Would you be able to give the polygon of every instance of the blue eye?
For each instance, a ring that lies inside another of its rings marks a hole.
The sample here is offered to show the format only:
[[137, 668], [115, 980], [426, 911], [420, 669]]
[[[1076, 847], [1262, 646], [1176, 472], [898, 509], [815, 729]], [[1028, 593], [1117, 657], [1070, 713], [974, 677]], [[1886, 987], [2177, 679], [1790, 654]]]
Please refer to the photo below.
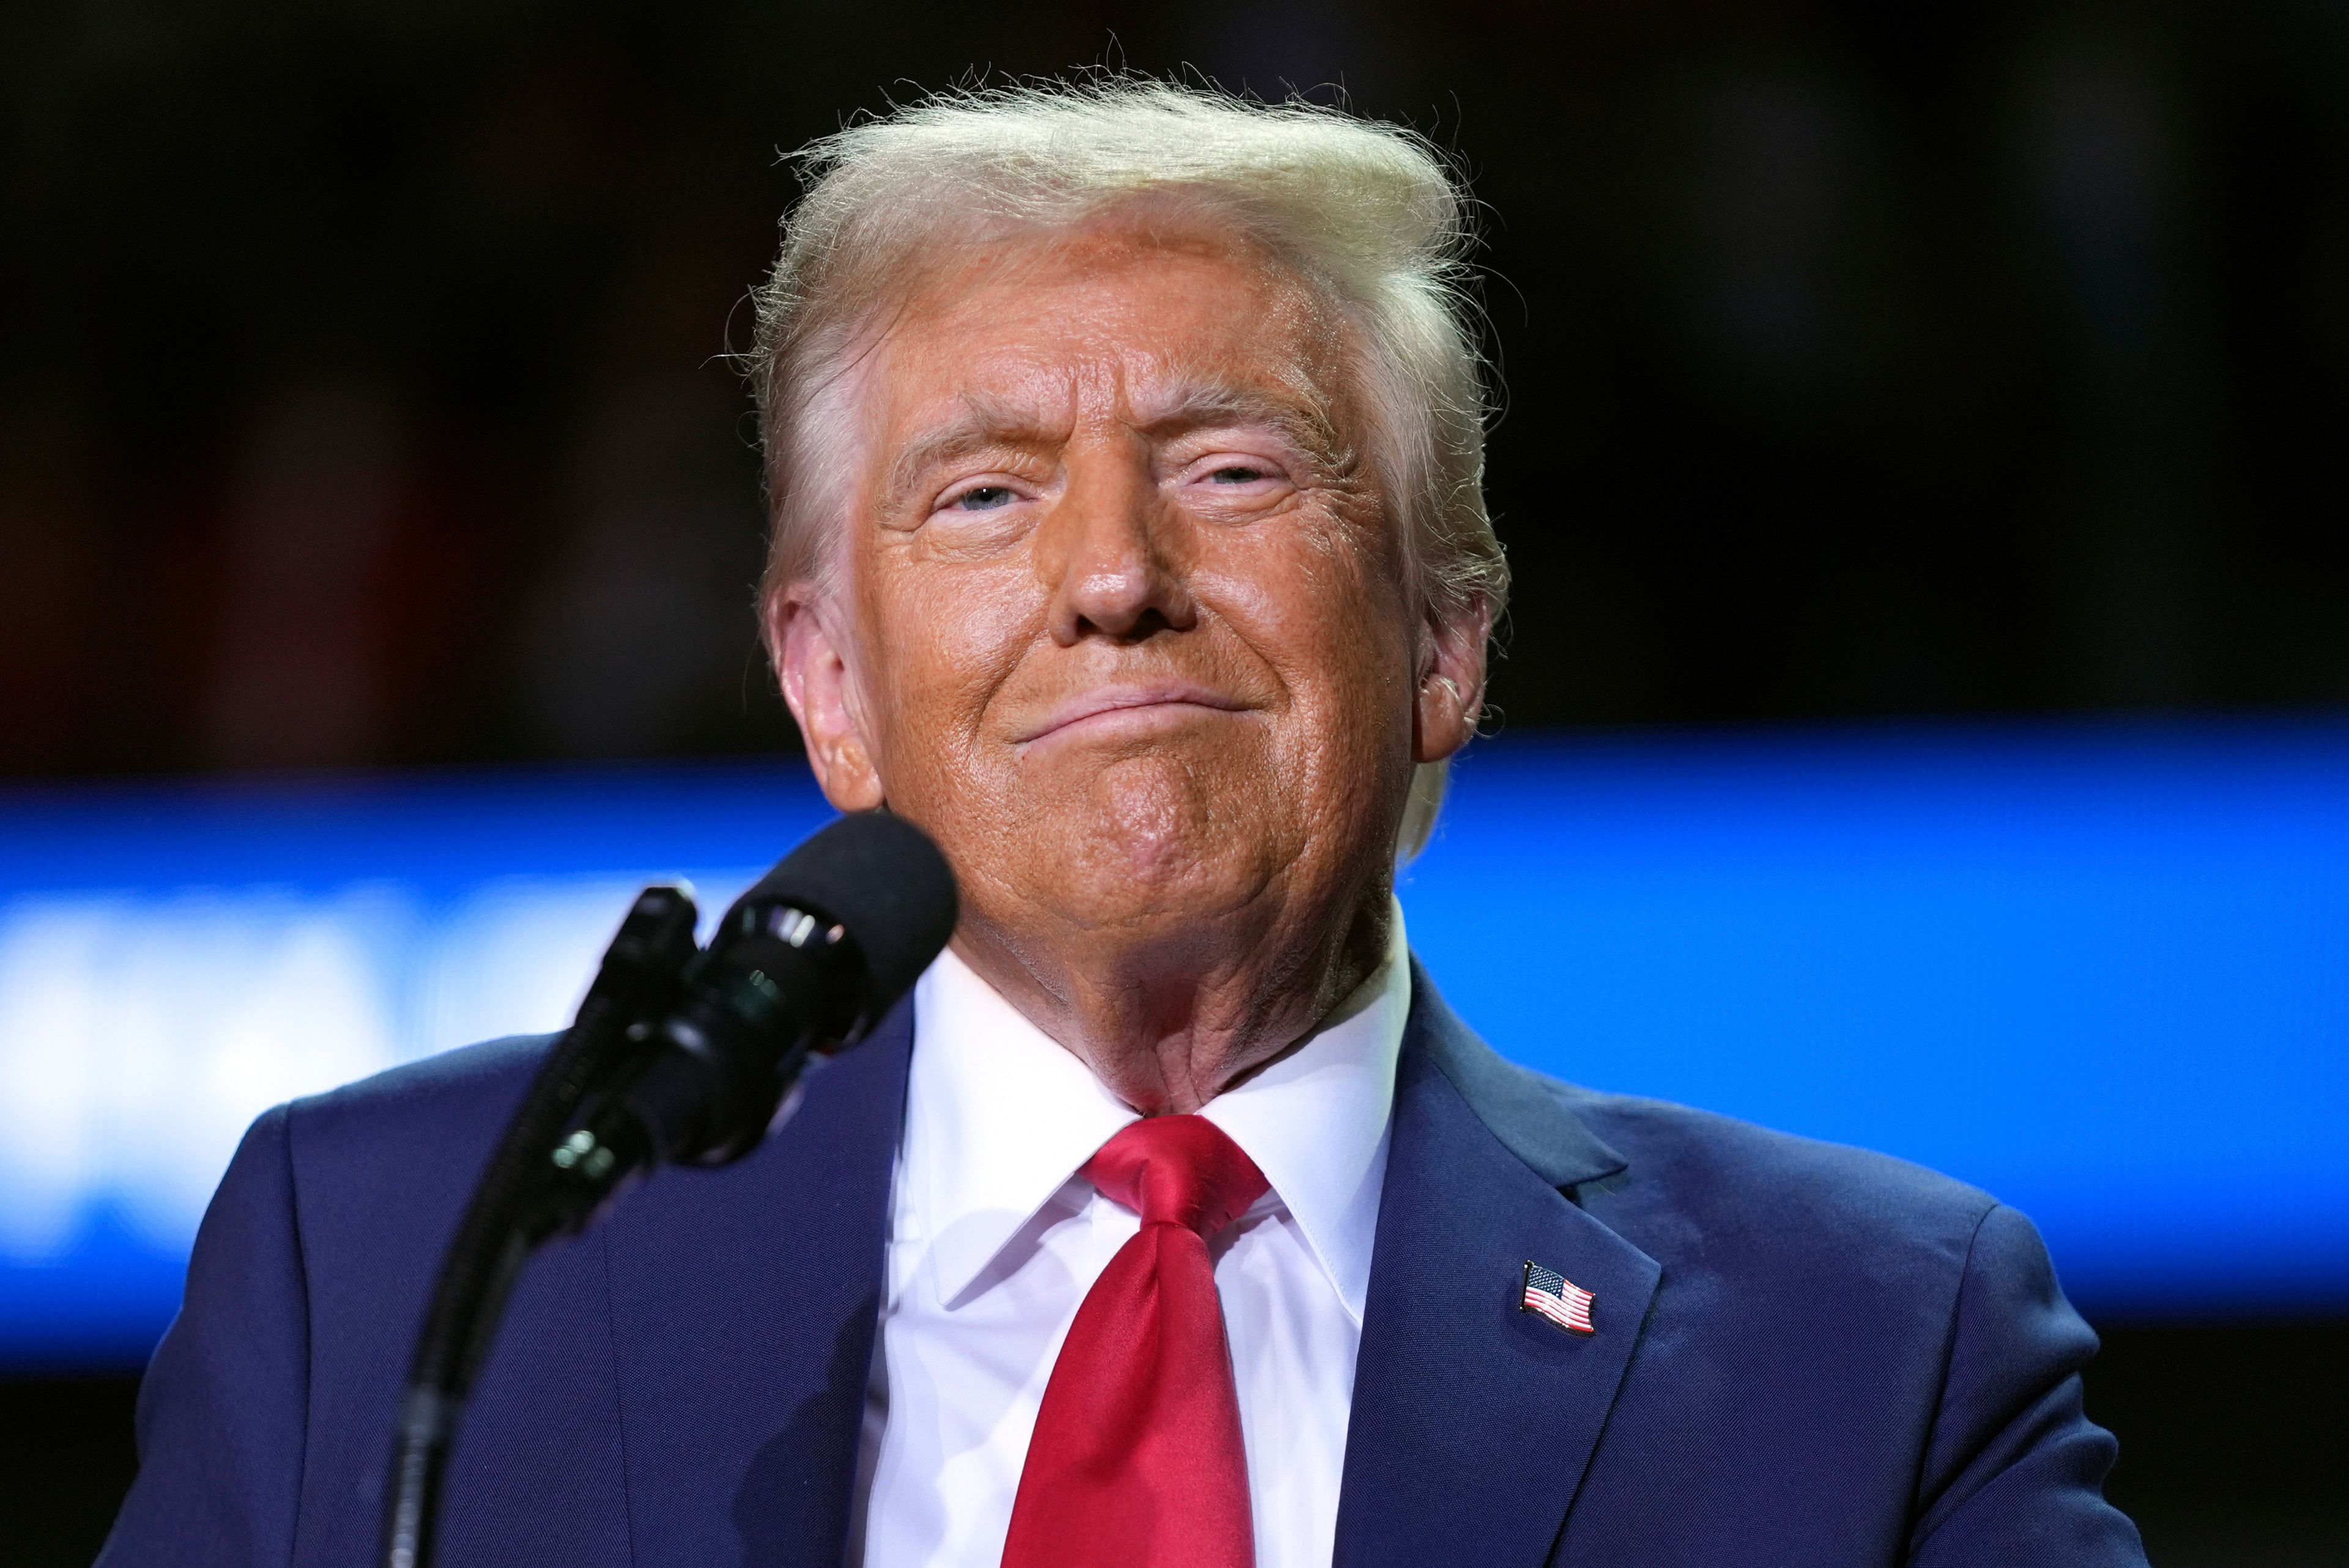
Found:
[[1220, 469], [1210, 475], [1211, 482], [1218, 484], [1242, 484], [1257, 482], [1266, 477], [1261, 469], [1249, 467], [1234, 465]]
[[995, 510], [1009, 504], [1018, 498], [1007, 486], [978, 486], [957, 496], [952, 503], [956, 508], [974, 511]]

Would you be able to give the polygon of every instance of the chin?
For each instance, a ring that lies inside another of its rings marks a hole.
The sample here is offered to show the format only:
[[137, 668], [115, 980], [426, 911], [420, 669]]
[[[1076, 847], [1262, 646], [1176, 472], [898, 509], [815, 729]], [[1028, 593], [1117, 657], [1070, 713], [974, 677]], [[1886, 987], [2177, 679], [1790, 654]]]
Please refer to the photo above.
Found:
[[1241, 909], [1258, 897], [1288, 858], [1276, 842], [1277, 797], [1263, 789], [1216, 786], [1195, 770], [1157, 759], [1110, 769], [1081, 809], [1048, 812], [1037, 821], [1038, 851], [1030, 864], [1052, 881], [1037, 891], [1087, 923], [1145, 926], [1164, 923], [1192, 924]]

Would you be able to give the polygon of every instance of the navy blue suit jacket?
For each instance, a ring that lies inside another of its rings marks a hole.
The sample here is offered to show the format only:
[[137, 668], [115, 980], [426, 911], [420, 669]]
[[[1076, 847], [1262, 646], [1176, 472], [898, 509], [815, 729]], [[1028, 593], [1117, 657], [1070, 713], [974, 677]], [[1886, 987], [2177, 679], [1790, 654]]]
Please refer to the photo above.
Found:
[[[2080, 1372], [2096, 1341], [2063, 1297], [2031, 1224], [1980, 1192], [1909, 1165], [1663, 1104], [1592, 1093], [1516, 1069], [1474, 1038], [1415, 971], [1344, 1467], [1335, 1558], [1347, 1568], [1728, 1565], [2142, 1564], [2136, 1531], [2100, 1494], [2116, 1445], [2083, 1416]], [[811, 1074], [796, 1116], [734, 1167], [657, 1172], [584, 1237], [551, 1245], [523, 1278], [450, 1461], [440, 1560], [446, 1568], [836, 1563], [846, 1532], [912, 1036], [905, 1006], [868, 1042]], [[157, 1352], [140, 1400], [140, 1470], [101, 1563], [348, 1568], [373, 1561], [396, 1398], [431, 1276], [473, 1180], [545, 1045], [524, 1039], [462, 1050], [268, 1113], [250, 1131], [201, 1228], [181, 1315]], [[1526, 1259], [1595, 1292], [1595, 1335], [1576, 1337], [1517, 1306]]]

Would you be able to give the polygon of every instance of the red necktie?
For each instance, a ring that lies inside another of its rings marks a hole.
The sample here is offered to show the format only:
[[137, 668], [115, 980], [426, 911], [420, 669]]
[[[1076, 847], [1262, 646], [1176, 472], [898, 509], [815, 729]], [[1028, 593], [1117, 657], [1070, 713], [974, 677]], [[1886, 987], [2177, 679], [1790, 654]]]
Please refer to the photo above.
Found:
[[1254, 1568], [1251, 1513], [1235, 1380], [1206, 1243], [1266, 1191], [1268, 1181], [1242, 1150], [1214, 1124], [1194, 1114], [1136, 1121], [1109, 1140], [1082, 1170], [1102, 1193], [1142, 1214], [1142, 1228], [1112, 1259], [1079, 1307], [1047, 1385], [1013, 1507], [1002, 1568]]

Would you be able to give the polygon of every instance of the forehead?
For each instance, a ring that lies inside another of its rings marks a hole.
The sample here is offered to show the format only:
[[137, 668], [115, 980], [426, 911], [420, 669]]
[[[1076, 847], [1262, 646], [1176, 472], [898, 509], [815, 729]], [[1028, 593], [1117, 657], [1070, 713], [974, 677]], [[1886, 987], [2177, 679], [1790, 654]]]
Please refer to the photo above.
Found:
[[1155, 406], [1195, 400], [1218, 389], [1273, 394], [1320, 410], [1340, 401], [1342, 324], [1332, 305], [1289, 267], [1252, 243], [1209, 232], [1127, 224], [996, 242], [933, 268], [910, 292], [869, 366], [884, 424], [895, 428], [978, 399], [1054, 424], [1090, 405], [1148, 418]]

